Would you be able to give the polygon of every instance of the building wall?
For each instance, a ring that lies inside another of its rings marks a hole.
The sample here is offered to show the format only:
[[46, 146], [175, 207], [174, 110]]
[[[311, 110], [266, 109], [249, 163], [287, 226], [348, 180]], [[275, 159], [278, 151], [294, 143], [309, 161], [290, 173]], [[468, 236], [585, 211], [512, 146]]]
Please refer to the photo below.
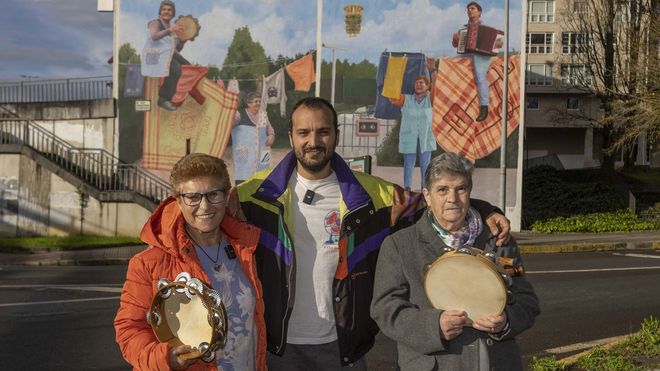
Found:
[[[81, 196], [77, 189], [57, 175], [50, 172], [26, 156], [15, 154], [0, 154], [0, 236], [22, 236], [45, 235], [63, 236], [79, 234], [113, 236], [138, 236], [144, 223], [150, 215], [149, 211], [135, 204], [104, 202], [89, 197], [84, 208], [81, 204]], [[113, 100], [98, 100], [96, 101], [55, 103], [42, 103], [9, 105], [11, 110], [23, 118], [32, 120], [42, 127], [75, 147], [91, 149], [103, 149], [112, 154], [116, 154], [117, 140]]]
[[[525, 141], [525, 159], [529, 159], [553, 154], [558, 156], [565, 168], [588, 167], [599, 166], [603, 156], [602, 149], [602, 131], [595, 122], [588, 118], [596, 119], [604, 113], [600, 108], [600, 101], [578, 89], [567, 86], [561, 82], [561, 64], [571, 64], [570, 54], [562, 53], [562, 26], [561, 13], [564, 8], [572, 9], [574, 2], [567, 0], [555, 0], [554, 5], [553, 21], [549, 22], [532, 22], [527, 18], [527, 35], [544, 33], [553, 35], [551, 43], [542, 45], [551, 46], [551, 50], [538, 46], [542, 44], [530, 45], [526, 58], [526, 71], [533, 66], [545, 65], [551, 72], [551, 78], [542, 79], [538, 73], [531, 76], [526, 72]], [[648, 151], [646, 138], [639, 138], [638, 143], [637, 165], [660, 166], [658, 150], [652, 148]], [[569, 109], [567, 103], [568, 99], [578, 99], [578, 109]], [[527, 11], [529, 16], [532, 1], [527, 1]], [[537, 5], [543, 0], [532, 0]], [[532, 103], [538, 103], [536, 108]], [[536, 19], [550, 19], [541, 17]], [[622, 162], [616, 164], [622, 166]]]

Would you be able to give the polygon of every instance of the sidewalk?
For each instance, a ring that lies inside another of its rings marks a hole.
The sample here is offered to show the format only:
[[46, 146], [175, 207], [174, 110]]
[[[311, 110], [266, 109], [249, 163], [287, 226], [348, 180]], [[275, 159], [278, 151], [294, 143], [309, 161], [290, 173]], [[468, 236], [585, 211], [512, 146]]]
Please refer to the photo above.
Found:
[[[544, 234], [525, 231], [513, 234], [521, 248], [522, 254], [591, 251], [622, 250], [631, 249], [660, 249], [660, 231], [651, 231], [600, 233], [598, 234], [580, 233]], [[89, 249], [74, 251], [58, 251], [14, 254], [0, 253], [0, 265], [28, 265], [32, 266], [51, 265], [97, 265], [126, 264], [133, 255], [143, 250], [147, 246], [126, 246], [121, 247]]]

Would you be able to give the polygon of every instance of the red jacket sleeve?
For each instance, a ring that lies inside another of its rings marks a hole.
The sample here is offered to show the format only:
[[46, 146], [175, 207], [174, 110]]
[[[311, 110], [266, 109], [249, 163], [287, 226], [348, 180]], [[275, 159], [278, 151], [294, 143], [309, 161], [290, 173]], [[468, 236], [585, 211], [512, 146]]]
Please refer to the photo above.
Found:
[[120, 307], [114, 321], [117, 342], [124, 358], [137, 370], [169, 370], [170, 368], [167, 357], [169, 343], [160, 343], [155, 336], [150, 325], [146, 322], [146, 314], [150, 307], [152, 298], [152, 278], [142, 259], [143, 255], [139, 254], [132, 258], [129, 263], [126, 280], [121, 294]]

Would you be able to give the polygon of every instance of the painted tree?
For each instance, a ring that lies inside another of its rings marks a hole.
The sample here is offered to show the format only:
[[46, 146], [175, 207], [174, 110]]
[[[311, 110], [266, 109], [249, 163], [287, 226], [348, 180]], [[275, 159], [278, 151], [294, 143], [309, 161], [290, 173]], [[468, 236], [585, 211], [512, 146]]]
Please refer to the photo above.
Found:
[[253, 40], [248, 27], [244, 26], [235, 30], [233, 38], [224, 61], [220, 74], [223, 79], [230, 79], [235, 78], [241, 80], [241, 90], [247, 91], [256, 89], [256, 80], [261, 78], [269, 73], [267, 60], [264, 49], [259, 42]]
[[[639, 137], [645, 133], [657, 136], [657, 130], [651, 133], [646, 129], [639, 131], [638, 121], [654, 120], [648, 113], [646, 97], [657, 84], [657, 73], [653, 73], [649, 63], [655, 62], [657, 68], [657, 53], [652, 55], [652, 45], [658, 41], [652, 36], [652, 25], [657, 22], [656, 0], [571, 0], [564, 3], [565, 7], [560, 10], [562, 27], [561, 40], [562, 54], [557, 58], [561, 68], [561, 82], [564, 87], [587, 93], [600, 101], [601, 112], [594, 114], [581, 110], [562, 114], [570, 117], [589, 121], [602, 132], [603, 154], [602, 169], [610, 170], [614, 168], [614, 153], [623, 148], [629, 166], [634, 159], [634, 145]], [[659, 119], [656, 110], [655, 123]]]

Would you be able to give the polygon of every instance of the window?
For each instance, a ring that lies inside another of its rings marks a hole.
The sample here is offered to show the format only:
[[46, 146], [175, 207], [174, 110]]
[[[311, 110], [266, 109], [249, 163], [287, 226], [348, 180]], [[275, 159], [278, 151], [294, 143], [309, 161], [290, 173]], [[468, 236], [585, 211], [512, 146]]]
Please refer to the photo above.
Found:
[[533, 96], [527, 96], [526, 99], [526, 109], [531, 110], [538, 110], [539, 108], [539, 97]]
[[567, 98], [567, 104], [566, 106], [567, 110], [579, 110], [579, 99], [575, 97], [571, 97]]
[[553, 37], [553, 33], [548, 33], [543, 32], [539, 33], [527, 33], [526, 38], [526, 52], [529, 54], [547, 54], [552, 53]]
[[587, 13], [588, 6], [586, 1], [584, 0], [575, 0], [573, 4], [573, 9], [574, 13], [582, 14]]
[[533, 0], [528, 2], [528, 22], [533, 23], [554, 23], [554, 0], [547, 0], [543, 1]]
[[566, 54], [581, 53], [585, 53], [589, 41], [586, 33], [562, 32], [562, 53]]
[[528, 64], [526, 74], [526, 85], [543, 86], [547, 86], [552, 85], [552, 64]]
[[586, 65], [578, 64], [573, 65], [569, 64], [561, 64], [561, 84], [564, 86], [587, 86], [591, 85], [592, 75], [590, 69]]

